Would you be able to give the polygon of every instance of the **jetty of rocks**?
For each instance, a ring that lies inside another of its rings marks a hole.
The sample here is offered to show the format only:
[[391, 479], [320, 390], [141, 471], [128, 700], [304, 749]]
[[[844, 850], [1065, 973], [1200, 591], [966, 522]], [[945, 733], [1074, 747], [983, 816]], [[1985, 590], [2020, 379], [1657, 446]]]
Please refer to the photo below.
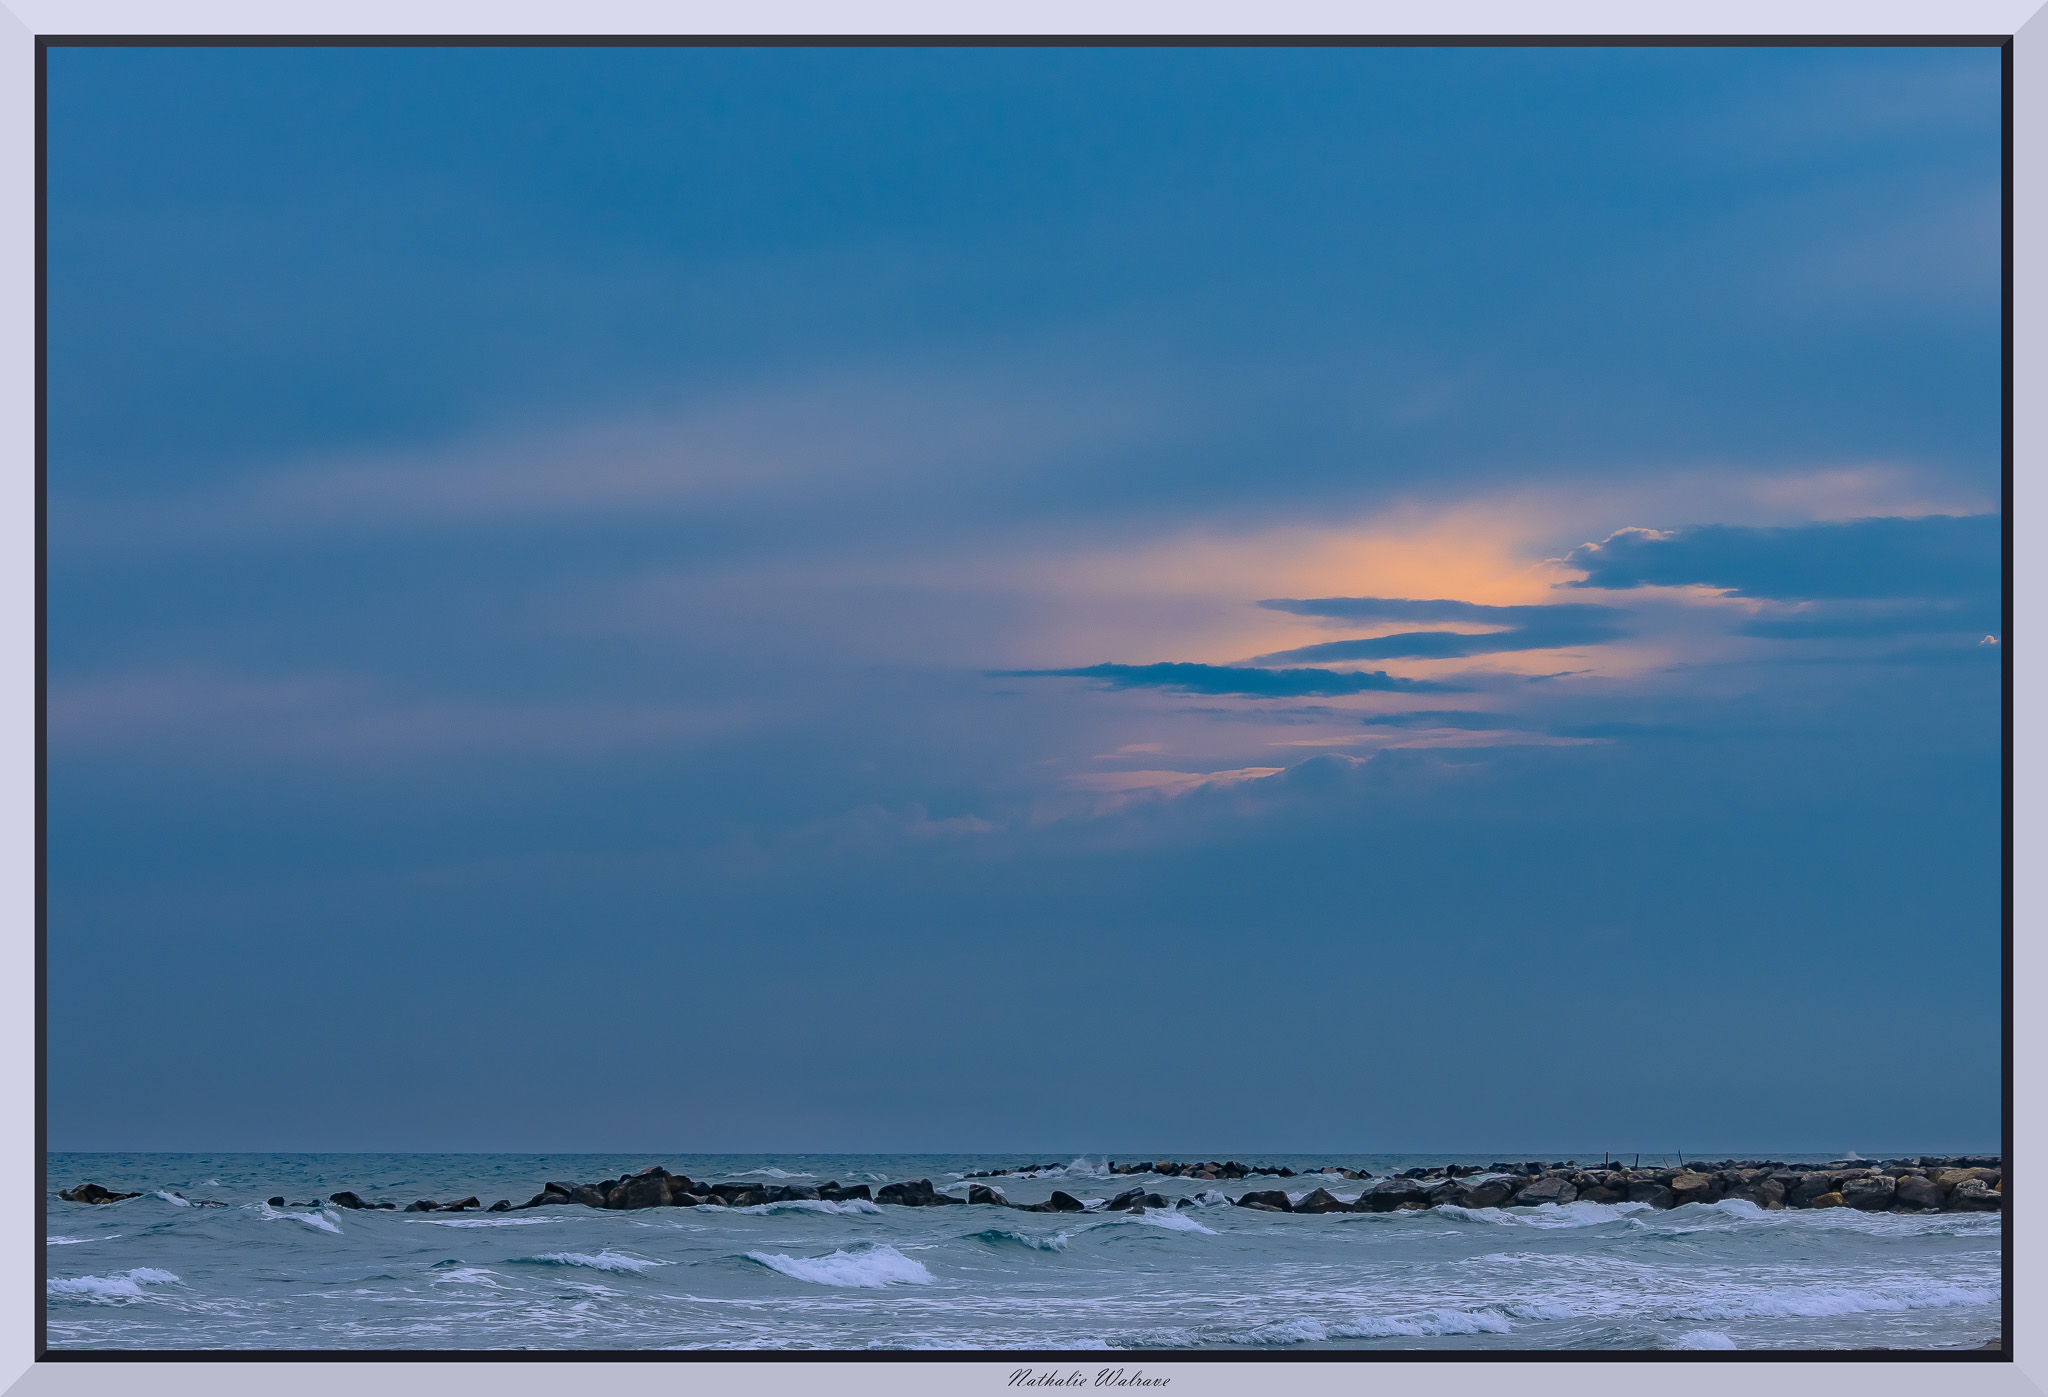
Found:
[[[1013, 1204], [994, 1186], [970, 1181], [965, 1200], [939, 1191], [926, 1178], [883, 1185], [720, 1183], [697, 1182], [658, 1166], [594, 1183], [549, 1182], [525, 1204], [502, 1199], [482, 1210], [496, 1212], [571, 1205], [611, 1210], [708, 1206], [739, 1208], [786, 1202], [859, 1200], [889, 1206], [996, 1206], [1032, 1212], [1137, 1211], [1227, 1203], [1254, 1210], [1293, 1213], [1418, 1211], [1447, 1205], [1468, 1208], [1520, 1207], [1578, 1202], [1634, 1202], [1665, 1210], [1682, 1204], [1742, 1200], [1769, 1210], [1834, 1208], [1897, 1212], [1989, 1212], [2005, 1208], [2002, 1161], [1998, 1156], [1922, 1157], [1916, 1159], [1817, 1163], [1724, 1160], [1669, 1167], [1579, 1166], [1575, 1161], [1417, 1167], [1386, 1178], [1336, 1164], [1305, 1171], [1213, 1161], [1193, 1164], [1170, 1161], [1107, 1166], [1110, 1173], [1221, 1182], [1261, 1175], [1316, 1181], [1317, 1187], [1298, 1196], [1277, 1188], [1247, 1190], [1233, 1198], [1215, 1191], [1174, 1199], [1139, 1185], [1092, 1204], [1057, 1189], [1043, 1203]], [[64, 1201], [102, 1205], [138, 1196], [84, 1183], [57, 1194]], [[404, 1205], [405, 1212], [458, 1212], [483, 1209], [473, 1196], [444, 1203], [423, 1199]], [[969, 1174], [967, 1180], [1064, 1173], [1061, 1165], [1044, 1165]], [[367, 1202], [351, 1190], [332, 1193], [327, 1202], [343, 1209], [396, 1209], [394, 1202]], [[1336, 1198], [1323, 1184], [1340, 1180], [1366, 1180], [1364, 1189], [1350, 1201]]]

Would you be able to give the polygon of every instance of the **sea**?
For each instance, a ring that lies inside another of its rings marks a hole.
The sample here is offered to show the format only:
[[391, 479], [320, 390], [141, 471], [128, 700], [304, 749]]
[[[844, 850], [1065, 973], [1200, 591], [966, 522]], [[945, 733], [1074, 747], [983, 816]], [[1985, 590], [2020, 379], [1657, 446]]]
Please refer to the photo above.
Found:
[[[865, 1155], [701, 1155], [51, 1154], [46, 1212], [46, 1342], [51, 1350], [804, 1350], [1226, 1351], [1975, 1349], [2001, 1336], [2003, 1217], [1996, 1213], [1918, 1215], [1762, 1209], [1741, 1200], [1674, 1208], [1594, 1203], [1376, 1214], [1289, 1214], [1230, 1207], [1224, 1197], [1266, 1187], [1355, 1198], [1363, 1182], [1299, 1177], [1214, 1183], [1109, 1174], [1104, 1156]], [[1029, 1176], [988, 1179], [1016, 1203], [1041, 1202], [1058, 1188], [1093, 1206], [1136, 1184], [1188, 1205], [1136, 1213], [1029, 1213], [989, 1206], [907, 1208], [852, 1201], [615, 1211], [560, 1205], [497, 1214], [343, 1210], [320, 1201], [343, 1189], [369, 1200], [529, 1200], [547, 1181], [594, 1182], [658, 1164], [702, 1182], [883, 1183], [921, 1178], [964, 1198], [968, 1173], [1051, 1163]], [[1460, 1155], [1257, 1155], [1233, 1157], [1306, 1171], [1332, 1163], [1382, 1176], [1419, 1166], [1494, 1162]], [[101, 1206], [61, 1202], [53, 1193], [85, 1180], [139, 1197]]]

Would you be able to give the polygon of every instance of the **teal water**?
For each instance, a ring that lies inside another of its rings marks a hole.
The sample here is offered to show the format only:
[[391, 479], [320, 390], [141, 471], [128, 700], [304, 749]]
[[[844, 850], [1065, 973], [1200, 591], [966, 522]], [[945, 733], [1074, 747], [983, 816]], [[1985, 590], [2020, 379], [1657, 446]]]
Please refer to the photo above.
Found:
[[[1371, 1214], [1285, 1215], [1214, 1205], [1215, 1193], [1279, 1187], [1300, 1195], [1325, 1180], [1260, 1178], [1223, 1184], [1106, 1175], [1100, 1158], [1076, 1160], [1038, 1179], [992, 1179], [1014, 1202], [1039, 1202], [1057, 1187], [1089, 1202], [1138, 1184], [1192, 1205], [1138, 1215], [805, 1203], [613, 1212], [564, 1205], [514, 1213], [412, 1214], [305, 1206], [343, 1189], [401, 1205], [418, 1198], [527, 1201], [548, 1180], [593, 1181], [658, 1163], [698, 1180], [882, 1183], [919, 1177], [964, 1196], [959, 1175], [1051, 1156], [203, 1155], [50, 1155], [51, 1190], [88, 1180], [142, 1197], [100, 1206], [47, 1201], [47, 1334], [51, 1349], [664, 1349], [1714, 1349], [1967, 1348], [1999, 1335], [2003, 1222], [1999, 1214], [1861, 1214], [1846, 1209], [1768, 1212], [1738, 1201], [1658, 1211], [1629, 1204]], [[1334, 1162], [1384, 1175], [1422, 1164], [1490, 1162], [1481, 1156], [1271, 1156], [1255, 1160], [1302, 1169]], [[1343, 1199], [1363, 1185], [1329, 1185]]]

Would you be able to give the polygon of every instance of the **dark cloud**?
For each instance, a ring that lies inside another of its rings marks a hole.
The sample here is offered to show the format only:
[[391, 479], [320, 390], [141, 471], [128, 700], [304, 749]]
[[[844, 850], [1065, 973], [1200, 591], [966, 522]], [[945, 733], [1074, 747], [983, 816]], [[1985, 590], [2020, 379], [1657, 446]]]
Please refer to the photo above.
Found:
[[1648, 586], [1706, 585], [1744, 596], [1805, 600], [1810, 599], [1983, 596], [1997, 593], [2002, 575], [2001, 517], [1990, 515], [1881, 518], [1777, 528], [1707, 525], [1669, 531], [1629, 528], [1573, 550], [1563, 561], [1588, 573], [1575, 587], [1626, 589]]
[[1099, 679], [1114, 688], [1157, 687], [1192, 693], [1276, 698], [1345, 695], [1371, 691], [1458, 692], [1452, 685], [1389, 676], [1383, 672], [1351, 673], [1319, 669], [1268, 669], [1188, 663], [1160, 663], [1148, 665], [1102, 664], [1071, 669], [992, 671], [994, 677], [1073, 677]]
[[1601, 643], [1625, 634], [1615, 619], [1622, 614], [1617, 608], [1587, 604], [1494, 606], [1444, 599], [1324, 598], [1307, 600], [1271, 599], [1257, 603], [1262, 607], [1293, 614], [1364, 622], [1374, 620], [1461, 621], [1501, 625], [1508, 629], [1483, 634], [1425, 631], [1321, 643], [1257, 657], [1259, 664], [1411, 658], [1440, 659]]
[[1622, 616], [1619, 608], [1587, 603], [1499, 606], [1457, 600], [1356, 597], [1329, 597], [1316, 599], [1266, 599], [1257, 603], [1260, 607], [1297, 615], [1346, 620], [1462, 621], [1511, 626], [1532, 626], [1573, 622], [1590, 626]]

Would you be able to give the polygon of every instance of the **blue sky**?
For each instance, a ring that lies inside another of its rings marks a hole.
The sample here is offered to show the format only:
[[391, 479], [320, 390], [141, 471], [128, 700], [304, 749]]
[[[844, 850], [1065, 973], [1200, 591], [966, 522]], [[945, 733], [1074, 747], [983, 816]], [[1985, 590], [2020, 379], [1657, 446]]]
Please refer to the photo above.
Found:
[[1999, 1139], [1999, 71], [1997, 50], [52, 50], [49, 55], [50, 1140], [55, 1149], [1562, 1150], [1983, 1148]]

